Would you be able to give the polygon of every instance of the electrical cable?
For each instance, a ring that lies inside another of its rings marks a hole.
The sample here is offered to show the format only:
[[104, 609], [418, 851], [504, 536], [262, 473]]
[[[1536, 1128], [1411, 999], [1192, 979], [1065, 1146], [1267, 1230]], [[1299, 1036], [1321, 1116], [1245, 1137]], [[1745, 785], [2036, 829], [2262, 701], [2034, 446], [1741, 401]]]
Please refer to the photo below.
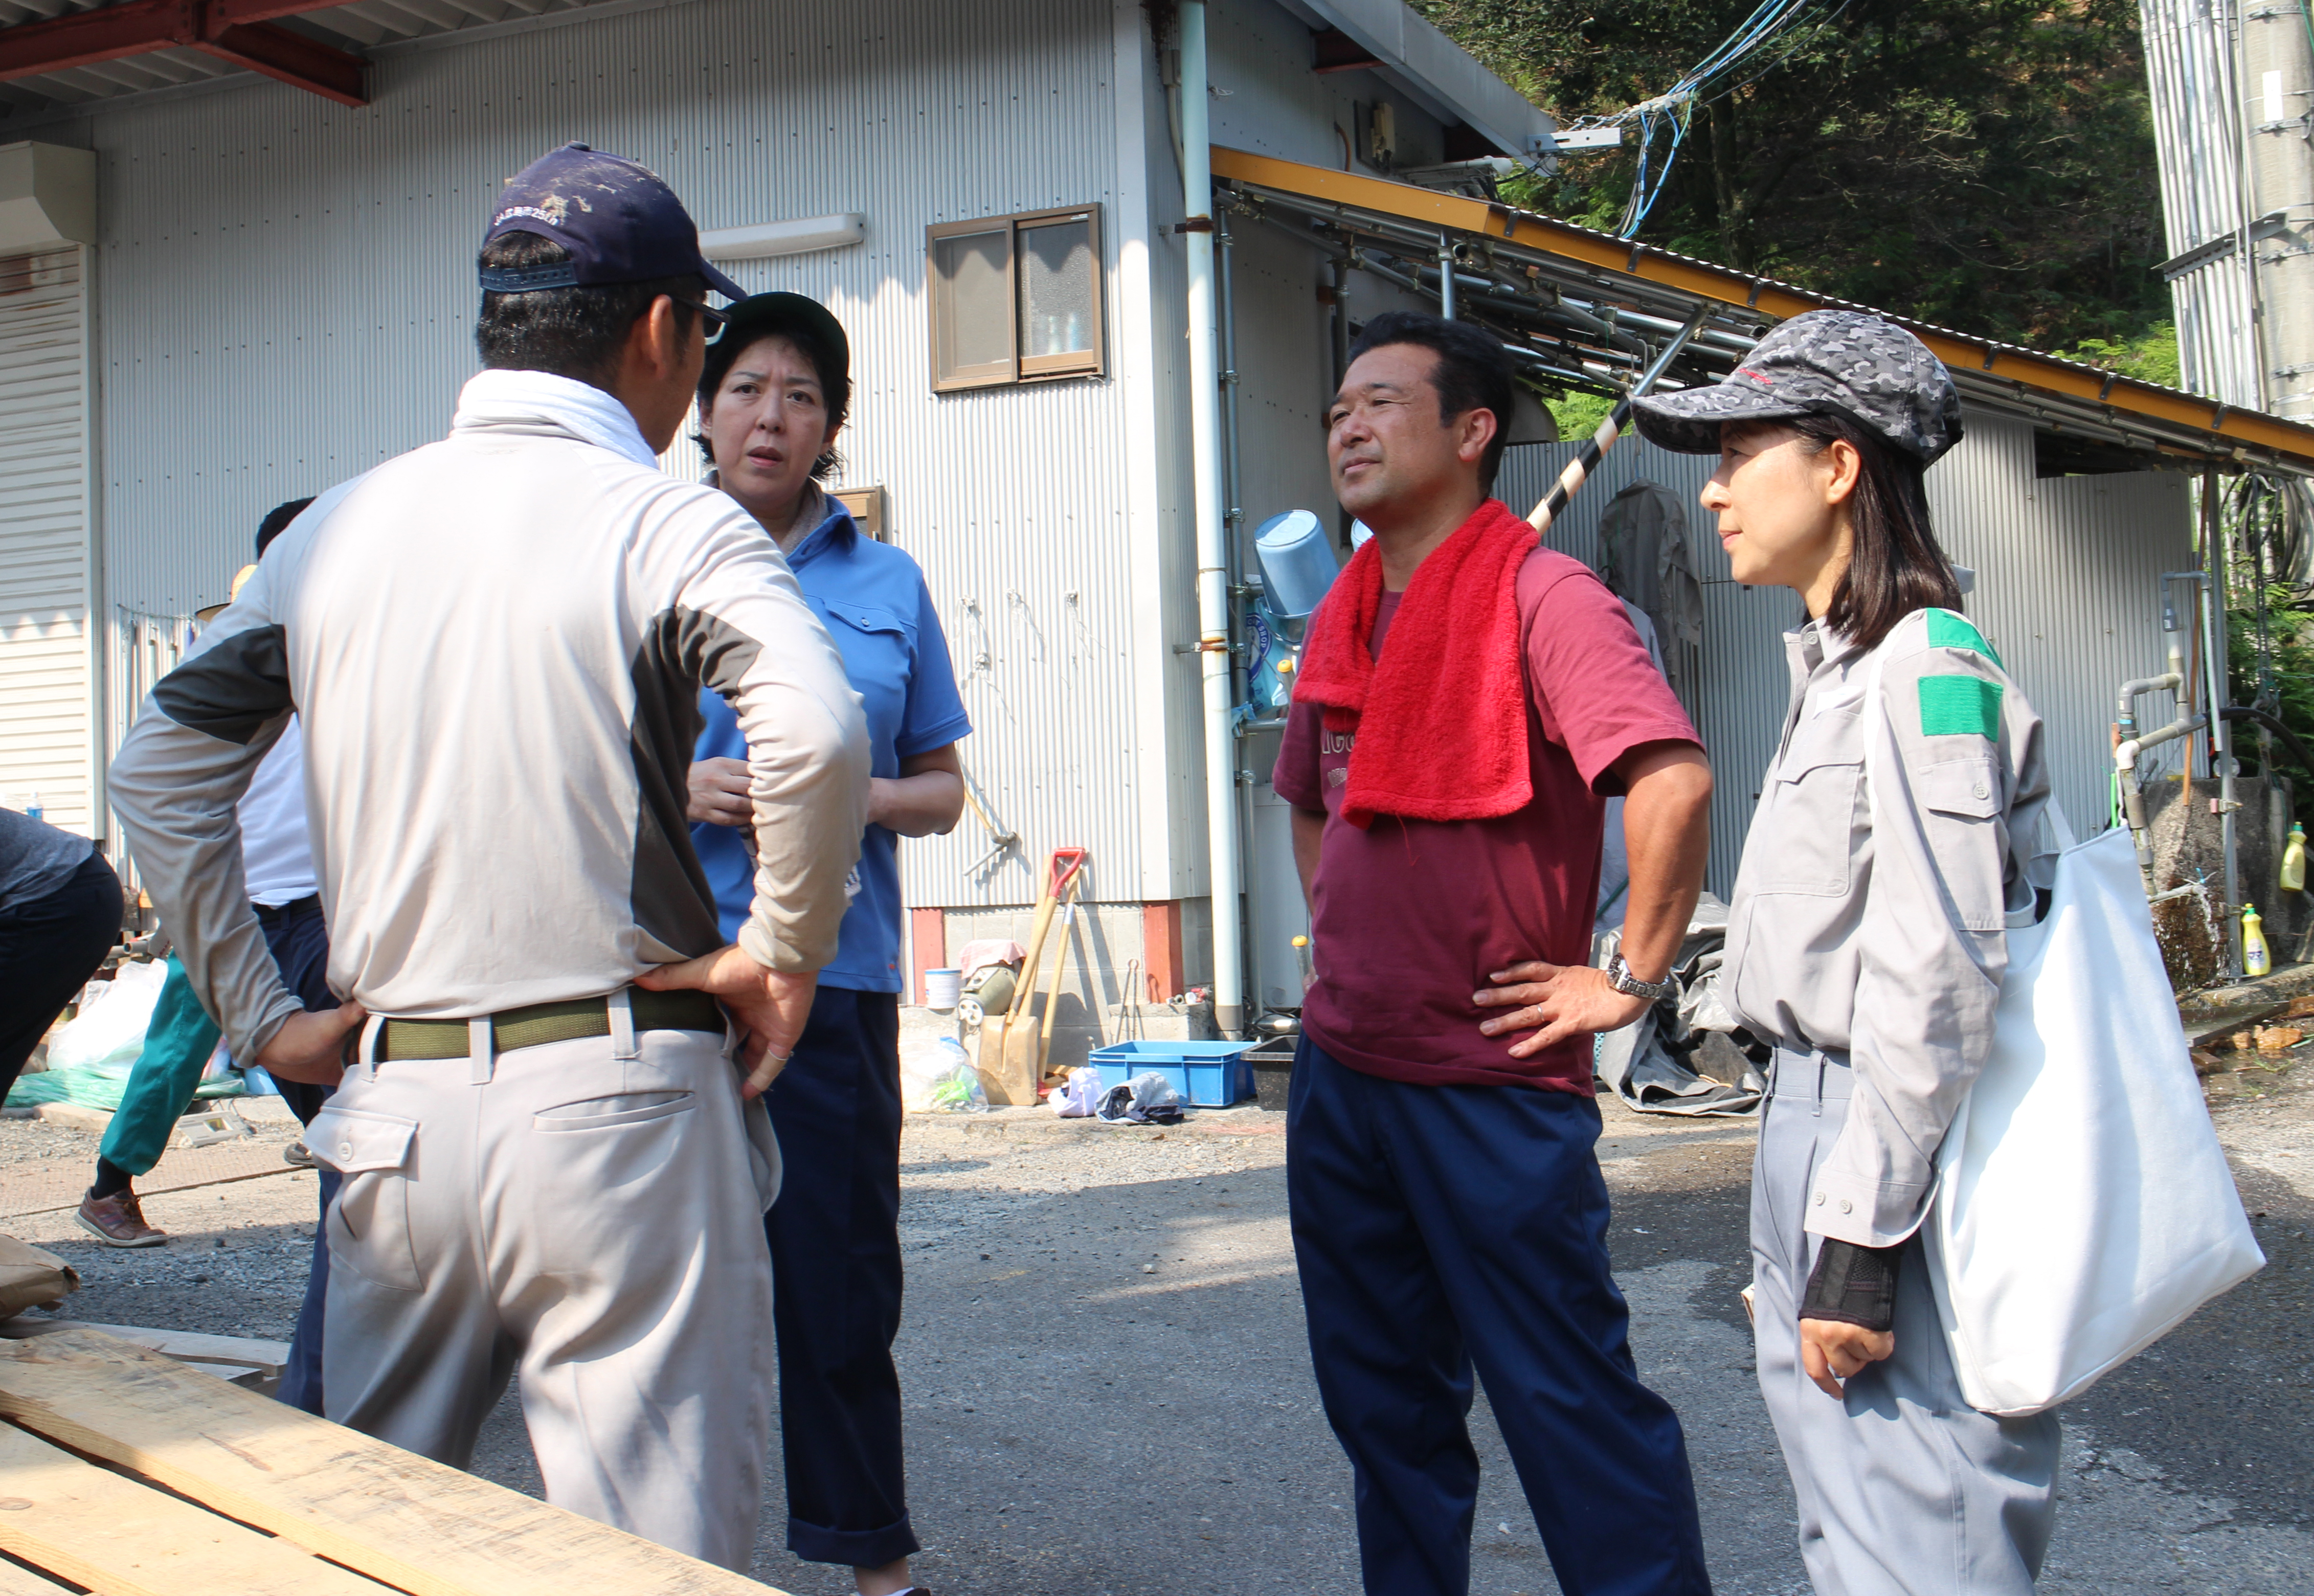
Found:
[[[1689, 132], [1697, 103], [1709, 103], [1704, 92], [1791, 28], [1794, 23], [1819, 4], [1821, 0], [1763, 0], [1731, 35], [1662, 94], [1616, 113], [1579, 118], [1568, 126], [1570, 131], [1638, 126], [1638, 163], [1631, 192], [1617, 230], [1621, 237], [1633, 238], [1660, 195]], [[1742, 82], [1727, 85], [1714, 100], [1734, 93], [1783, 64], [1806, 40], [1793, 37], [1779, 54]], [[1656, 154], [1658, 132], [1669, 135], [1658, 166]], [[1846, 9], [1847, 0], [1822, 21], [1826, 25]]]

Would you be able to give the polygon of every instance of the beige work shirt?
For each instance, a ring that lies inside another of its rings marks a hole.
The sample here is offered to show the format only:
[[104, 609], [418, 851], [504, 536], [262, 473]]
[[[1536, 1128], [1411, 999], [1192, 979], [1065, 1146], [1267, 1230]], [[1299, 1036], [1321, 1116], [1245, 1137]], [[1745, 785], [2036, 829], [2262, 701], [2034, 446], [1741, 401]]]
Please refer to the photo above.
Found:
[[2024, 867], [2036, 852], [2049, 787], [2041, 722], [1974, 626], [1951, 611], [1922, 611], [1904, 618], [1882, 643], [1878, 828], [1866, 777], [1868, 653], [1814, 622], [1785, 636], [1793, 686], [1778, 752], [1764, 778], [1733, 896], [1722, 980], [1729, 1010], [1753, 1034], [1792, 1051], [1846, 1054], [1855, 1074], [1845, 1130], [1808, 1188], [1806, 1230], [1871, 1248], [1892, 1246], [1912, 1235], [1924, 1217], [1939, 1143], [1986, 1058], [2007, 963], [2006, 927], [2030, 921], [2036, 898]]

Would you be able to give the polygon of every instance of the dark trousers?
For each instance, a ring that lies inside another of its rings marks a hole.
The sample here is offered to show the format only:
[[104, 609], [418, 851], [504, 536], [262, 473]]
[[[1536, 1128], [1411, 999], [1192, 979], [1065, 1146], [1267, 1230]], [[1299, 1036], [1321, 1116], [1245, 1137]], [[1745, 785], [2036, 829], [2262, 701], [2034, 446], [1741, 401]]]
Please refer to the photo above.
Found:
[[0, 913], [0, 1100], [12, 1089], [35, 1046], [62, 1010], [97, 971], [122, 930], [124, 902], [118, 877], [101, 855], [93, 853], [63, 885], [47, 895]]
[[764, 1220], [773, 1266], [783, 1459], [789, 1509], [788, 1548], [806, 1560], [879, 1567], [918, 1550], [905, 1502], [900, 1389], [890, 1350], [900, 1323], [903, 1270], [896, 1227], [902, 1104], [899, 1090], [897, 996], [822, 985], [801, 1039], [765, 1099], [783, 1160], [782, 1191]]
[[1570, 1596], [1707, 1596], [1709, 1587], [1683, 1431], [1668, 1405], [1639, 1381], [1628, 1345], [1628, 1309], [1608, 1267], [1608, 1196], [1593, 1151], [1602, 1124], [1595, 1103], [1572, 1094], [1524, 1088], [1410, 1085], [1352, 1071], [1304, 1036], [1296, 1057], [1289, 1107], [1288, 1177], [1292, 1227], [1317, 1380], [1329, 1422], [1352, 1462], [1365, 1589], [1374, 1596], [1465, 1596], [1479, 1466], [1466, 1427], [1476, 1366], [1560, 1586]]
[[[340, 1005], [326, 981], [329, 950], [326, 925], [318, 898], [309, 897], [277, 909], [257, 908], [258, 920], [283, 982], [310, 1011], [330, 1010]], [[335, 1170], [321, 1169], [315, 1238], [305, 1292], [292, 1337], [290, 1354], [277, 1396], [283, 1402], [317, 1415], [322, 1414], [322, 1334], [329, 1263], [322, 1220], [342, 1178]], [[285, 1080], [276, 1082], [300, 1123], [309, 1124], [331, 1095], [332, 1088]]]

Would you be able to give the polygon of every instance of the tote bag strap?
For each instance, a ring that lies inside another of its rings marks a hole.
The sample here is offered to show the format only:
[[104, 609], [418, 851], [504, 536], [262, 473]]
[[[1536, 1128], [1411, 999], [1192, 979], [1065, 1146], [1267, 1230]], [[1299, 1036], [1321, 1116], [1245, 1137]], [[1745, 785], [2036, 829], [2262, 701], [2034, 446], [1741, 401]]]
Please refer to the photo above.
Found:
[[1874, 848], [1876, 860], [1879, 853], [1881, 776], [1879, 746], [1887, 719], [1883, 695], [1883, 665], [1887, 641], [1886, 638], [1873, 649], [1865, 665], [1864, 703], [1861, 725], [1864, 739], [1863, 768], [1868, 797], [1868, 813], [1875, 840]]
[[2066, 851], [2077, 845], [2078, 838], [2053, 789], [2044, 807], [2043, 822], [2053, 838], [2058, 851]]

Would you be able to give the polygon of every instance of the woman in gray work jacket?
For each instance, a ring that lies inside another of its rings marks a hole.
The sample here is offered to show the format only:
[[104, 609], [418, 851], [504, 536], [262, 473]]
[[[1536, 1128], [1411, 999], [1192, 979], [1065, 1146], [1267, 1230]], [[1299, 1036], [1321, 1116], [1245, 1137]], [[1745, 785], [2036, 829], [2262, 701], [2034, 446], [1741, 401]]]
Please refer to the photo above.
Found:
[[2041, 725], [1983, 637], [1959, 613], [1960, 592], [1930, 525], [1922, 474], [1961, 435], [1956, 393], [1940, 363], [1909, 332], [1860, 313], [1818, 311], [1780, 326], [1720, 384], [1639, 401], [1638, 428], [1662, 447], [1721, 456], [1700, 502], [1716, 515], [1736, 581], [1796, 589], [1808, 619], [1785, 638], [1792, 685], [1777, 754], [1765, 777], [1736, 886], [1721, 983], [1732, 1013], [1777, 1051], [1757, 1158], [1751, 1220], [1758, 1376], [1793, 1478], [1806, 1569], [1821, 1596], [2000, 1596], [2030, 1590], [2050, 1537], [2059, 1443], [2054, 1415], [1999, 1420], [1967, 1406], [1952, 1370], [1917, 1231], [1925, 1216], [1938, 1145], [1985, 1059], [2006, 966], [2006, 925], [2030, 922], [2035, 895], [2024, 875], [2049, 792]]

